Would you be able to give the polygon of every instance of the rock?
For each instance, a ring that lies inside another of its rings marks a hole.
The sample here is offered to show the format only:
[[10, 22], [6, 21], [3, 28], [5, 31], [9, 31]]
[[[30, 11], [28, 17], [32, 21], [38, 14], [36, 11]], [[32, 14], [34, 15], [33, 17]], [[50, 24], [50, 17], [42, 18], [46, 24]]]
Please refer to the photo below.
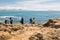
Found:
[[55, 22], [51, 19], [50, 19], [45, 23], [42, 25], [48, 27], [53, 25]]
[[60, 23], [55, 23], [53, 27], [56, 28], [60, 28]]
[[60, 28], [60, 19], [56, 18], [58, 19], [49, 19], [48, 22], [44, 23], [43, 26], [46, 27], [51, 27], [49, 26], [56, 28]]
[[33, 35], [28, 39], [30, 40], [43, 40], [43, 38], [42, 34], [38, 33], [34, 35]]
[[12, 27], [8, 29], [12, 30], [10, 31], [15, 31], [22, 30], [25, 28], [23, 27]]
[[0, 34], [0, 40], [7, 40], [11, 38], [11, 35], [7, 32], [5, 32], [1, 31]]

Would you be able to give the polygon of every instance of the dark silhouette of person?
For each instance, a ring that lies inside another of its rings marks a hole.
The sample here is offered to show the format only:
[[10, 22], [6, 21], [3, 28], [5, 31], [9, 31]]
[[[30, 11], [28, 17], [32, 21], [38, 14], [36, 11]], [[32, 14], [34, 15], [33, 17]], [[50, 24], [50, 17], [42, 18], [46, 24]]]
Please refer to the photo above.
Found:
[[8, 19], [7, 21], [6, 19], [4, 23], [7, 24]]
[[23, 24], [24, 24], [24, 18], [22, 16], [20, 23]]
[[28, 19], [30, 20], [30, 24], [32, 24], [32, 18]]
[[11, 16], [10, 18], [10, 24], [14, 23], [13, 22], [13, 20]]

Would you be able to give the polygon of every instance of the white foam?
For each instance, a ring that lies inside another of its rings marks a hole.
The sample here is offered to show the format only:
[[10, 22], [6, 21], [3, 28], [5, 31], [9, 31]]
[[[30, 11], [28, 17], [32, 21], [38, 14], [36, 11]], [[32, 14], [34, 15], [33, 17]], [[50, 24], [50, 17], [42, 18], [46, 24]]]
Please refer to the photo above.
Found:
[[20, 19], [22, 17], [12, 16], [0, 16], [0, 18], [10, 18], [8, 17], [16, 18]]

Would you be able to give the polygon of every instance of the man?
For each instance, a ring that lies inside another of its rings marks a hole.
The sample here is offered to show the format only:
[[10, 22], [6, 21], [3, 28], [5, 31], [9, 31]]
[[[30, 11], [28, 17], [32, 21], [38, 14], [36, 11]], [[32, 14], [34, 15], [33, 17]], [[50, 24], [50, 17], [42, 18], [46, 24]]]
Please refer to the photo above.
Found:
[[30, 18], [30, 24], [32, 24], [32, 18]]
[[20, 23], [23, 24], [24, 24], [24, 18], [22, 16]]
[[12, 18], [10, 16], [10, 24], [14, 23], [13, 22]]

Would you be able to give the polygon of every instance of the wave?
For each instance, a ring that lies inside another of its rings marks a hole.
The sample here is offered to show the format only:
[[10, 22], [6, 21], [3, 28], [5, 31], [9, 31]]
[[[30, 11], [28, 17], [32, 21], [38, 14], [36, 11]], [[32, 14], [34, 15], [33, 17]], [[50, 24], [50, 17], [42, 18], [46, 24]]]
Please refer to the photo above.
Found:
[[21, 17], [15, 16], [0, 16], [0, 18], [11, 18], [9, 17], [21, 19]]

